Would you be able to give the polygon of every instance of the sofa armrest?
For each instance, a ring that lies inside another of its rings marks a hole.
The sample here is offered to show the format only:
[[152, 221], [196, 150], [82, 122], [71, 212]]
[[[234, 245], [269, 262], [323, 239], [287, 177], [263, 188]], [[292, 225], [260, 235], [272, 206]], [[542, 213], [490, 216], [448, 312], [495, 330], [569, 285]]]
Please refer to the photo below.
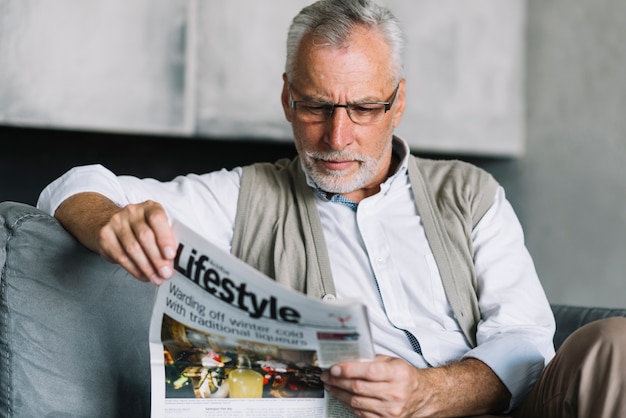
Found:
[[29, 205], [3, 201], [0, 205], [0, 417], [148, 417], [150, 413], [150, 371], [148, 338], [151, 309], [156, 287], [133, 278], [119, 266], [109, 263], [85, 248], [66, 232], [54, 218]]
[[555, 348], [559, 348], [565, 339], [573, 332], [585, 324], [601, 319], [618, 316], [622, 316], [626, 317], [626, 309], [614, 308], [588, 307], [566, 305], [556, 304], [551, 305], [556, 321], [556, 331], [554, 339]]

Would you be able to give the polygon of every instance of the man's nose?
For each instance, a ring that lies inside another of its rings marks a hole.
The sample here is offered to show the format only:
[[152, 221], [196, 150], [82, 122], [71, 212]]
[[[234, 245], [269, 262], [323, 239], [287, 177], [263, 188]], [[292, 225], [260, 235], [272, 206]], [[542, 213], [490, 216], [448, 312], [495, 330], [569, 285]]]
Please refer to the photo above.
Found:
[[342, 106], [335, 106], [331, 115], [328, 121], [326, 141], [331, 148], [338, 150], [343, 149], [353, 141], [353, 136], [355, 124], [350, 118], [347, 107]]

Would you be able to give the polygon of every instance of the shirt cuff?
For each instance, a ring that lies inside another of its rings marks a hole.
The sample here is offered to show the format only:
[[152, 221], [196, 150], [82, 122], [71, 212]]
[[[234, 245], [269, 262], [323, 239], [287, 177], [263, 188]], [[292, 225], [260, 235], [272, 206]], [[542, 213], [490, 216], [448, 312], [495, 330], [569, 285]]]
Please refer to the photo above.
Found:
[[509, 390], [512, 396], [507, 412], [517, 407], [526, 396], [545, 367], [545, 358], [536, 347], [518, 336], [500, 335], [481, 344], [464, 355], [463, 358], [476, 358], [489, 366]]

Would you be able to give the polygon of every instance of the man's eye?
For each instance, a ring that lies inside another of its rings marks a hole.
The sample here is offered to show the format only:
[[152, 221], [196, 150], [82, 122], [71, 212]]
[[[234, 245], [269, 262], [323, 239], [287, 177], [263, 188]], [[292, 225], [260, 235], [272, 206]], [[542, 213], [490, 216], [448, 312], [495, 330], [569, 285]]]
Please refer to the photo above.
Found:
[[379, 106], [363, 104], [364, 105], [353, 105], [351, 110], [355, 113], [364, 114], [368, 114], [373, 113], [379, 110]]
[[303, 103], [301, 107], [302, 107], [302, 109], [310, 113], [317, 114], [329, 113], [331, 106], [326, 104], [320, 103]]

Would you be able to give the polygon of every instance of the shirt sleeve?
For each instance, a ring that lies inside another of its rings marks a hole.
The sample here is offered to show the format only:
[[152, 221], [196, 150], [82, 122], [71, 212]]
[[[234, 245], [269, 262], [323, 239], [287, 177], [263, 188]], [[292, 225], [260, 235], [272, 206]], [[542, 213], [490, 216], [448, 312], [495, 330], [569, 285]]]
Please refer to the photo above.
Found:
[[121, 207], [131, 203], [138, 203], [148, 200], [152, 200], [162, 204], [171, 220], [175, 218], [202, 234], [226, 251], [230, 251], [241, 176], [241, 167], [230, 170], [225, 169], [201, 175], [191, 174], [177, 177], [170, 181], [163, 182], [150, 178], [139, 178], [131, 176], [118, 176], [103, 166], [95, 164], [73, 168], [51, 183], [41, 193], [37, 203], [37, 207], [52, 215], [63, 201], [72, 195], [82, 192], [97, 192], [107, 197]]
[[464, 357], [472, 357], [483, 361], [496, 373], [512, 394], [510, 410], [519, 405], [554, 354], [553, 336], [555, 331], [555, 322], [553, 314], [537, 274], [531, 257], [525, 245], [522, 227], [501, 186], [497, 191], [494, 203], [474, 229], [472, 236], [481, 320], [477, 328], [477, 347], [469, 351]]

